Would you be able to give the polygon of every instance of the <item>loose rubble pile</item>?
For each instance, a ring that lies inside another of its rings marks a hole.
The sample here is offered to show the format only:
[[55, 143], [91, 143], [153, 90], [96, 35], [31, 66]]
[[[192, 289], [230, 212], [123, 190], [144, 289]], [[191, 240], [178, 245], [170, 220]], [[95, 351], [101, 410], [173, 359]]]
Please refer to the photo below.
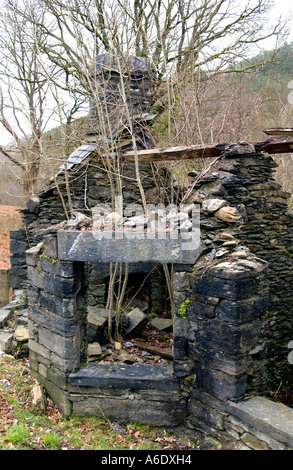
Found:
[[166, 209], [159, 209], [149, 210], [149, 214], [124, 217], [116, 212], [111, 212], [107, 211], [94, 214], [93, 217], [93, 230], [116, 230], [141, 231], [161, 232], [180, 231], [191, 231], [193, 226], [192, 221], [192, 211], [196, 206], [194, 204], [181, 207], [178, 212], [177, 206], [172, 206]]
[[[88, 343], [87, 352], [88, 362], [121, 362], [131, 364], [137, 362], [167, 363], [172, 361], [172, 337], [173, 323], [172, 319], [164, 318], [155, 318], [150, 320], [139, 307], [122, 314], [119, 322], [121, 326], [123, 341], [109, 341], [109, 320], [111, 317], [111, 329], [114, 330], [116, 321], [116, 312], [105, 309], [96, 307], [89, 307], [87, 321], [87, 335]], [[144, 343], [140, 340], [144, 338]]]
[[[120, 230], [127, 231], [139, 231], [162, 232], [180, 231], [181, 232], [191, 231], [194, 225], [192, 221], [192, 216], [196, 214], [196, 204], [182, 205], [178, 210], [177, 206], [171, 205], [166, 208], [162, 208], [150, 209], [146, 215], [123, 216], [116, 212], [111, 211], [110, 206], [102, 206], [97, 209], [93, 208], [93, 217], [88, 217], [81, 213], [77, 212], [73, 212], [74, 218], [57, 224], [57, 229], [72, 230], [76, 229], [87, 230], [110, 231]], [[223, 217], [225, 217], [225, 211], [223, 211]]]
[[[87, 354], [88, 362], [120, 362], [130, 364], [137, 362], [160, 363], [172, 363], [172, 357], [173, 321], [168, 318], [157, 318], [149, 319], [142, 310], [136, 308], [128, 312], [123, 312], [120, 319], [121, 330], [124, 340], [118, 341], [109, 341], [109, 317], [113, 318], [111, 329], [115, 329], [116, 314], [115, 310], [110, 317], [110, 310], [96, 307], [88, 307], [87, 329], [88, 341]], [[25, 300], [15, 300], [0, 309], [0, 354], [10, 354], [17, 358], [28, 357], [29, 353], [28, 343], [29, 339], [28, 320], [28, 311]]]

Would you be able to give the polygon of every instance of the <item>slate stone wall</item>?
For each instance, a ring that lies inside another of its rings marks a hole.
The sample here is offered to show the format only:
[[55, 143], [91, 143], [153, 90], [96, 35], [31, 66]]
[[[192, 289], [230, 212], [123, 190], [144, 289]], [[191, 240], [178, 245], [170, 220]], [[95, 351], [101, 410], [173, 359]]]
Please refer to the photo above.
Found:
[[[265, 320], [266, 338], [268, 353], [268, 360], [272, 367], [279, 367], [287, 362], [288, 350], [288, 344], [293, 333], [293, 308], [292, 304], [293, 264], [292, 250], [293, 244], [293, 213], [289, 210], [287, 202], [290, 194], [283, 191], [280, 185], [274, 179], [275, 168], [278, 166], [272, 158], [259, 152], [247, 143], [232, 146], [227, 151], [224, 158], [216, 171], [199, 181], [195, 187], [194, 200], [200, 202], [202, 206], [201, 217], [201, 236], [208, 243], [212, 250], [211, 258], [215, 261], [227, 258], [237, 251], [248, 251], [268, 263], [267, 279], [269, 290], [269, 305]], [[226, 200], [227, 205], [215, 212], [208, 200], [215, 199]], [[226, 231], [237, 239], [237, 245], [241, 250], [235, 249], [235, 240], [221, 240], [220, 233]], [[235, 212], [227, 211], [227, 207], [232, 206]]]
[[[266, 264], [259, 261], [253, 261], [250, 269], [244, 271], [241, 265], [236, 262], [227, 267], [223, 261], [203, 273], [197, 272], [196, 268], [190, 273], [175, 273], [174, 285], [175, 291], [175, 309], [176, 315], [174, 325], [176, 333], [174, 341], [174, 371], [180, 376], [187, 375], [183, 367], [187, 367], [187, 373], [195, 373], [195, 379], [194, 386], [198, 392], [202, 390], [224, 401], [229, 398], [240, 399], [251, 392], [260, 394], [264, 393], [266, 380], [265, 371], [266, 360], [265, 333], [263, 326], [263, 319], [268, 307], [269, 302], [266, 275]], [[185, 282], [184, 289], [180, 288], [183, 278]]]
[[199, 276], [193, 266], [182, 266], [183, 270], [176, 269], [174, 278], [176, 315], [174, 321], [174, 366], [142, 364], [133, 365], [108, 363], [84, 365], [86, 348], [87, 274], [84, 263], [62, 261], [58, 259], [57, 241], [55, 233], [44, 237], [44, 243], [27, 250], [30, 347], [30, 362], [31, 374], [44, 385], [48, 394], [64, 415], [69, 417], [72, 413], [82, 416], [91, 415], [104, 416], [122, 423], [134, 421], [160, 426], [183, 425], [190, 429], [195, 429], [206, 434], [208, 440], [213, 437], [213, 447], [224, 449], [255, 450], [285, 450], [292, 447], [292, 411], [256, 395], [263, 393], [265, 373], [265, 332], [262, 321], [267, 308], [267, 299], [263, 294], [268, 291], [266, 278], [267, 264], [250, 255], [250, 268], [245, 270], [238, 260], [229, 265], [224, 261], [210, 266]]
[[[138, 150], [152, 147], [153, 143], [147, 123], [151, 120], [152, 87], [153, 71], [147, 59], [134, 57], [123, 58], [107, 53], [97, 56], [92, 72], [90, 95], [89, 129], [87, 135], [87, 144], [93, 143], [103, 155], [108, 155], [115, 149], [116, 164], [99, 159], [94, 157], [87, 145], [81, 146], [76, 152], [73, 160], [76, 164], [67, 163], [68, 173], [68, 185], [73, 210], [92, 215], [92, 211], [97, 204], [112, 205], [112, 197], [111, 184], [120, 185], [124, 206], [131, 204], [142, 204], [140, 193], [136, 180], [135, 166], [131, 163], [126, 164], [119, 160], [121, 153], [133, 149], [132, 137], [128, 130], [129, 124], [128, 115], [132, 118], [133, 132]], [[26, 202], [26, 208], [22, 211], [23, 229], [12, 233], [11, 242], [12, 288], [17, 289], [24, 289], [26, 284], [26, 268], [24, 256], [25, 249], [36, 244], [41, 240], [45, 229], [66, 219], [66, 212], [70, 215], [70, 206], [64, 171], [61, 166], [59, 173], [42, 188]], [[170, 189], [168, 183], [169, 173], [164, 169], [158, 173], [150, 163], [142, 163], [140, 167], [140, 175], [147, 203], [164, 203]], [[103, 114], [104, 112], [109, 118], [105, 128]], [[121, 93], [122, 83], [125, 90], [125, 97]], [[108, 148], [111, 140], [112, 150]], [[110, 183], [109, 167], [112, 179]], [[119, 172], [119, 184], [116, 176]]]
[[[63, 222], [70, 210], [64, 174], [61, 170], [57, 176], [57, 184], [54, 179], [27, 201], [26, 208], [22, 211], [23, 229], [11, 233], [11, 286], [26, 293], [29, 313], [29, 343], [31, 372], [45, 387], [48, 393], [67, 417], [74, 412], [81, 414], [105, 413], [109, 418], [123, 420], [131, 419], [157, 425], [183, 424], [193, 428], [197, 427], [217, 437], [248, 441], [250, 436], [244, 436], [245, 425], [231, 417], [232, 404], [264, 393], [268, 367], [279, 367], [287, 363], [288, 345], [293, 333], [292, 283], [293, 279], [293, 216], [287, 205], [288, 195], [274, 179], [275, 161], [245, 141], [229, 147], [207, 175], [194, 181], [195, 175], [191, 173], [188, 189], [193, 188], [186, 203], [200, 205], [201, 240], [204, 247], [195, 262], [180, 265], [173, 262], [174, 349], [172, 366], [166, 366], [163, 371], [150, 368], [97, 366], [93, 369], [91, 365], [85, 367], [87, 342], [87, 306], [103, 305], [107, 286], [105, 275], [108, 265], [60, 260], [56, 239], [59, 224]], [[74, 210], [91, 217], [97, 204], [111, 204], [112, 196], [109, 175], [103, 162], [90, 153], [70, 166], [68, 185]], [[126, 68], [130, 75], [125, 82], [130, 113], [140, 116], [134, 123], [138, 149], [152, 147], [152, 141], [146, 128], [151, 102], [151, 72], [143, 62], [132, 59]], [[107, 112], [111, 117], [111, 137], [120, 130], [117, 125], [125, 115], [125, 109], [120, 108], [122, 114], [117, 117], [114, 110], [121, 97], [117, 92], [117, 83], [122, 79], [115, 60], [109, 63], [109, 55], [98, 58], [93, 76], [100, 80], [95, 91], [100, 92]], [[151, 163], [141, 163], [140, 174], [148, 204], [169, 203], [172, 190], [169, 170], [160, 166], [159, 172]], [[134, 164], [121, 164], [120, 153], [133, 148], [129, 135], [122, 132], [117, 141], [116, 161], [120, 167], [124, 207], [143, 202], [137, 185]], [[89, 140], [97, 143], [104, 150], [105, 139], [97, 109], [93, 101], [91, 105]], [[152, 300], [159, 312], [160, 284], [161, 277], [156, 275], [153, 279], [155, 296]], [[147, 272], [151, 267], [144, 263], [139, 272]], [[137, 272], [138, 266], [132, 265], [131, 273]]]
[[[26, 273], [25, 250], [41, 241], [45, 232], [52, 226], [65, 221], [66, 216], [61, 198], [55, 184], [51, 182], [27, 201], [26, 208], [21, 211], [23, 227], [21, 230], [11, 232], [11, 285], [14, 290], [26, 289]], [[88, 162], [76, 168], [70, 173], [69, 180], [73, 206], [74, 210], [90, 216], [96, 205], [101, 203], [111, 207], [111, 192], [109, 180], [106, 169], [99, 161], [93, 158]], [[154, 175], [151, 165], [146, 163], [141, 166], [140, 172], [147, 202], [156, 204], [165, 200], [166, 196], [166, 190], [161, 182], [168, 178], [168, 172], [164, 169], [161, 174], [162, 181], [158, 181]], [[134, 164], [123, 165], [122, 192], [124, 207], [134, 204], [141, 204], [141, 198], [137, 185], [131, 178], [135, 177]], [[100, 270], [101, 266], [91, 265], [92, 279], [91, 286], [92, 296], [99, 300], [103, 294], [101, 284], [106, 282], [101, 282]], [[69, 212], [69, 204], [65, 186], [64, 173], [61, 173], [58, 178], [59, 189], [63, 196], [67, 211]], [[148, 266], [141, 266], [141, 272], [146, 272]]]
[[[180, 376], [183, 383], [189, 384], [190, 393], [187, 405], [187, 421], [190, 425], [210, 432], [214, 428], [216, 436], [224, 431], [227, 416], [226, 407], [227, 401], [239, 401], [254, 395], [263, 395], [266, 388], [266, 356], [264, 320], [268, 306], [268, 291], [266, 277], [267, 264], [254, 259], [251, 263], [251, 268], [244, 271], [241, 265], [236, 261], [227, 267], [225, 262], [221, 262], [202, 273], [197, 272], [196, 268], [190, 273], [176, 273], [174, 282], [176, 290], [175, 303], [176, 316], [174, 323], [176, 334], [174, 338], [174, 374]], [[185, 301], [186, 309], [181, 309]]]
[[25, 252], [29, 247], [26, 231], [25, 227], [18, 230], [11, 231], [10, 233], [11, 269], [11, 276], [10, 283], [11, 287], [14, 291], [18, 290], [25, 290], [27, 285], [27, 274], [26, 257]]
[[[264, 294], [266, 264], [255, 261], [250, 269], [245, 271], [237, 263], [228, 269], [223, 262], [209, 269], [201, 278], [192, 265], [182, 267], [188, 271], [176, 271], [174, 276], [175, 300], [174, 305], [176, 313], [174, 321], [174, 363], [171, 374], [170, 391], [167, 402], [162, 389], [162, 384], [155, 374], [149, 380], [147, 387], [156, 390], [155, 398], [150, 399], [142, 417], [135, 407], [138, 421], [145, 419], [151, 424], [155, 424], [155, 416], [162, 422], [175, 425], [186, 421], [193, 425], [203, 418], [197, 414], [203, 406], [202, 397], [210, 396], [212, 401], [216, 398], [224, 410], [227, 399], [238, 400], [252, 393], [260, 393], [263, 389], [265, 378], [264, 362], [257, 351], [263, 344], [262, 316], [265, 312], [267, 305], [264, 298], [260, 302], [260, 293]], [[102, 364], [106, 372], [102, 379], [98, 379], [95, 374], [101, 374], [100, 365], [95, 365], [95, 372], [90, 372], [92, 366], [85, 366], [87, 343], [87, 275], [85, 263], [63, 261], [58, 258], [57, 239], [56, 233], [44, 237], [43, 243], [27, 251], [28, 277], [30, 286], [28, 290], [30, 343], [30, 364], [32, 373], [44, 386], [66, 415], [70, 415], [73, 409], [85, 414], [97, 412], [98, 407], [110, 417], [125, 420], [120, 407], [116, 407], [116, 400], [121, 400], [120, 392], [113, 395], [104, 390], [113, 387], [117, 380], [126, 404], [130, 399], [130, 388], [142, 389], [141, 376], [137, 375], [138, 385], [134, 387], [129, 380], [136, 382], [135, 365], [129, 373], [129, 377], [119, 381], [119, 369], [113, 377], [106, 368], [113, 368], [108, 364]], [[92, 391], [90, 402], [85, 401], [84, 390], [92, 383], [96, 383], [97, 390]], [[208, 404], [205, 409], [209, 421], [213, 413], [218, 415], [219, 411]], [[160, 400], [164, 404], [160, 413], [156, 415]], [[182, 298], [186, 304], [186, 297], [190, 301], [182, 311]], [[144, 401], [151, 395], [145, 390]], [[110, 409], [109, 400], [115, 405]], [[208, 308], [200, 309], [200, 303]], [[168, 376], [170, 366], [165, 369]], [[96, 395], [97, 401], [92, 398]]]
[[67, 396], [67, 380], [70, 373], [79, 370], [86, 357], [86, 318], [87, 314], [85, 285], [87, 277], [83, 263], [70, 263], [58, 261], [56, 254], [52, 248], [53, 244], [51, 238], [51, 244], [45, 244], [45, 249], [36, 246], [27, 251], [27, 272], [29, 284], [27, 296], [29, 315], [29, 347], [30, 353], [29, 357], [31, 374], [43, 383], [49, 395], [58, 404], [64, 414], [68, 416], [69, 410]]

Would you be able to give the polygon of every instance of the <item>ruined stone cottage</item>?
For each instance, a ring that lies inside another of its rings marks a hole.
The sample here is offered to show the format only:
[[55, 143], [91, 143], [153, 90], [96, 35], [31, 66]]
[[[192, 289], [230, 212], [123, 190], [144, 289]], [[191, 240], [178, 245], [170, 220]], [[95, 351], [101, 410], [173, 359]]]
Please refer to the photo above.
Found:
[[[97, 58], [96, 80], [101, 82], [104, 98], [106, 81], [112, 101], [107, 98], [108, 111], [115, 145], [111, 145], [111, 168], [103, 155], [103, 149], [109, 151], [109, 143], [105, 138], [100, 112], [92, 103], [87, 144], [76, 149], [54, 179], [27, 201], [26, 208], [22, 211], [23, 229], [11, 233], [12, 288], [16, 291], [25, 291], [29, 312], [29, 348], [31, 373], [40, 381], [64, 414], [103, 414], [113, 420], [133, 420], [159, 425], [183, 424], [191, 428], [195, 427], [245, 446], [241, 437], [248, 432], [264, 442], [267, 447], [293, 447], [292, 435], [276, 431], [274, 425], [269, 423], [262, 430], [262, 440], [256, 427], [255, 410], [261, 413], [263, 404], [270, 407], [264, 397], [268, 368], [286, 363], [288, 354], [288, 343], [292, 340], [293, 216], [287, 205], [288, 195], [273, 178], [276, 164], [272, 157], [246, 141], [226, 146], [209, 173], [200, 178], [191, 173], [188, 198], [176, 201], [177, 220], [171, 210], [163, 213], [169, 224], [164, 232], [155, 232], [153, 237], [118, 237], [112, 229], [114, 206], [110, 174], [119, 169], [123, 210], [130, 207], [134, 209], [142, 205], [141, 194], [136, 182], [135, 164], [122, 158], [134, 148], [133, 134], [137, 151], [153, 147], [149, 129], [151, 98], [151, 71], [144, 60], [131, 59], [123, 76], [127, 99], [118, 108], [117, 85], [122, 79], [115, 60], [111, 62], [107, 55]], [[173, 317], [173, 363], [146, 364], [142, 363], [126, 364], [107, 362], [88, 363], [87, 353], [92, 333], [89, 318], [95, 312], [99, 313], [99, 323], [103, 322], [109, 285], [109, 265], [118, 261], [129, 266], [129, 283], [140, 283], [146, 279], [143, 295], [137, 295], [133, 307], [140, 307], [145, 314], [166, 312]], [[171, 204], [172, 182], [167, 165], [156, 166], [147, 161], [138, 166], [147, 204], [167, 206]], [[182, 243], [192, 235], [194, 207], [200, 217], [200, 240], [192, 239], [188, 250], [183, 250]], [[118, 231], [131, 231], [137, 220], [130, 213], [115, 226]], [[109, 238], [95, 235], [89, 226], [100, 223], [103, 216], [103, 230], [110, 232]], [[164, 266], [168, 267], [173, 290], [171, 299], [166, 284]], [[133, 126], [132, 133], [126, 124], [128, 116], [124, 106], [130, 106]], [[171, 226], [175, 226], [182, 237], [172, 238]], [[143, 229], [150, 222], [139, 218]], [[80, 226], [78, 217], [81, 213], [85, 216]]]

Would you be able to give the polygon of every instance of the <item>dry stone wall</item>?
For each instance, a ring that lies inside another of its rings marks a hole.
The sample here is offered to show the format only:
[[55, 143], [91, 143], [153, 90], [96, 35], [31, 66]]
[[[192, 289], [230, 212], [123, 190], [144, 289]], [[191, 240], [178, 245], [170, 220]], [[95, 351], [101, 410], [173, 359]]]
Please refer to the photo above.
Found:
[[[111, 186], [107, 165], [95, 156], [92, 142], [104, 151], [114, 142], [116, 160], [121, 177], [124, 208], [142, 203], [133, 164], [122, 164], [119, 158], [122, 152], [132, 149], [132, 136], [118, 125], [132, 114], [137, 148], [150, 148], [153, 144], [146, 125], [150, 119], [152, 71], [146, 61], [132, 57], [125, 64], [107, 54], [97, 58], [93, 76], [88, 146], [81, 146], [68, 161], [68, 185], [61, 166], [56, 180], [51, 181], [27, 201], [26, 208], [22, 211], [23, 229], [11, 233], [11, 282], [14, 292], [22, 292], [28, 306], [30, 371], [43, 385], [64, 414], [102, 414], [114, 420], [133, 420], [158, 425], [183, 425], [205, 431], [224, 442], [232, 442], [239, 448], [287, 448], [293, 445], [291, 425], [264, 422], [262, 410], [267, 373], [270, 367], [280, 367], [287, 363], [289, 342], [293, 340], [293, 304], [292, 299], [293, 269], [293, 215], [286, 204], [289, 196], [274, 179], [276, 162], [245, 141], [229, 146], [208, 174], [194, 181], [194, 174], [190, 174], [188, 207], [200, 208], [200, 230], [201, 246], [196, 258], [185, 256], [183, 265], [174, 254], [167, 262], [173, 267], [173, 364], [155, 366], [148, 364], [85, 364], [90, 330], [87, 320], [89, 309], [103, 308], [107, 290], [108, 263], [79, 258], [69, 260], [58, 236], [59, 230], [80, 230], [73, 219], [64, 223], [71, 204], [74, 211], [85, 215], [95, 224], [98, 220], [96, 206], [107, 206], [108, 215], [114, 210]], [[172, 191], [170, 173], [163, 165], [156, 169], [151, 163], [141, 163], [140, 174], [147, 201], [152, 204], [169, 204]], [[159, 312], [167, 292], [160, 268], [150, 278], [152, 308]], [[152, 271], [153, 265], [146, 260], [141, 264], [129, 249], [130, 273], [134, 278]], [[109, 117], [110, 128], [104, 129], [99, 110], [104, 108]], [[185, 220], [181, 230], [191, 231], [190, 220]], [[122, 101], [118, 85], [122, 84], [126, 92]], [[151, 260], [159, 258], [154, 247]]]
[[[287, 201], [290, 195], [282, 190], [281, 186], [274, 180], [274, 173], [277, 166], [274, 160], [269, 156], [255, 151], [254, 147], [244, 143], [232, 147], [226, 152], [225, 157], [217, 171], [197, 183], [194, 200], [202, 203], [201, 222], [201, 235], [212, 248], [210, 258], [215, 262], [222, 259], [240, 257], [243, 265], [249, 267], [249, 262], [245, 261], [247, 251], [268, 263], [267, 279], [269, 292], [269, 306], [265, 321], [266, 337], [269, 361], [278, 367], [287, 361], [288, 344], [292, 335], [292, 297], [293, 274], [292, 267], [293, 259], [292, 255], [293, 237], [293, 213], [288, 209]], [[221, 199], [224, 206], [216, 210], [216, 205], [211, 209], [211, 199]], [[229, 237], [219, 235], [221, 231], [226, 232], [228, 227]], [[232, 234], [237, 240], [229, 239]]]
[[[54, 183], [50, 183], [27, 201], [26, 208], [22, 210], [23, 229], [11, 232], [11, 263], [12, 267], [11, 274], [11, 284], [14, 290], [26, 289], [26, 273], [25, 250], [39, 243], [46, 232], [51, 226], [66, 221], [66, 216], [63, 204], [59, 194], [61, 192], [68, 212], [69, 206], [65, 185], [64, 173], [61, 173], [58, 178], [59, 192]], [[88, 216], [93, 214], [95, 206], [103, 204], [107, 210], [111, 212], [112, 202], [109, 178], [106, 170], [102, 163], [94, 158], [80, 166], [75, 167], [70, 174], [70, 186], [72, 195], [73, 209]], [[156, 204], [163, 201], [166, 197], [166, 191], [161, 181], [157, 181], [150, 164], [142, 164], [140, 172], [147, 202]], [[141, 206], [141, 198], [137, 186], [133, 181], [135, 173], [133, 164], [125, 164], [122, 170], [122, 195], [124, 207], [137, 204]], [[102, 305], [105, 299], [106, 285], [105, 276], [101, 275], [109, 270], [109, 264], [103, 266], [92, 264], [91, 269], [90, 302]], [[144, 264], [140, 266], [134, 265], [130, 267], [130, 272], [147, 272], [154, 266]], [[160, 176], [165, 183], [169, 173], [164, 169]], [[158, 296], [163, 295], [159, 288], [157, 296], [153, 299], [153, 304], [157, 302]], [[162, 278], [161, 272], [156, 272], [154, 276], [154, 282], [156, 277]]]

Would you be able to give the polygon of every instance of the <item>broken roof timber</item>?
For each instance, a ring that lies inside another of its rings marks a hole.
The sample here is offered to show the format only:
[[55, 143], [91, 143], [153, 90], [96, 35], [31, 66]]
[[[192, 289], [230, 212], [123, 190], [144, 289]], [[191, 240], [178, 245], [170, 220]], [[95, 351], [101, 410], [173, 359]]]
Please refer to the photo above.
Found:
[[284, 137], [286, 138], [273, 139], [269, 139], [265, 142], [254, 143], [253, 146], [254, 145], [256, 149], [269, 154], [286, 154], [293, 153], [293, 140], [292, 138]]
[[273, 129], [268, 129], [264, 131], [267, 135], [271, 135], [288, 136], [293, 136], [293, 128], [271, 128]]
[[[212, 145], [200, 146], [196, 145], [158, 148], [154, 148], [136, 151], [139, 163], [148, 162], [160, 162], [177, 161], [197, 159], [213, 159], [221, 156], [225, 150], [229, 148], [232, 144], [218, 144]], [[68, 158], [66, 165], [68, 170], [81, 165], [95, 157], [100, 160], [106, 159], [105, 151], [96, 144], [89, 144], [87, 145], [82, 145], [75, 150]], [[284, 154], [293, 153], [293, 138], [289, 136], [268, 138], [266, 141], [262, 142], [251, 143], [255, 148], [256, 151], [261, 151], [270, 154]], [[121, 155], [122, 160], [126, 162], [134, 162], [136, 153], [133, 151], [127, 151]], [[126, 145], [128, 145], [133, 141], [127, 140], [115, 146], [115, 150]], [[63, 172], [65, 168], [65, 163], [60, 167], [59, 171]], [[288, 131], [288, 129], [279, 129], [279, 131]], [[274, 131], [269, 129], [264, 133]], [[293, 128], [292, 135], [293, 137]]]
[[[219, 145], [195, 146], [196, 145], [164, 148], [156, 148], [137, 151], [138, 162], [152, 162], [169, 161], [208, 158], [215, 158], [221, 155], [231, 144], [217, 144]], [[268, 139], [268, 141], [252, 143], [256, 150], [272, 154], [276, 154], [293, 153], [293, 139], [272, 140]], [[133, 151], [125, 152], [122, 157], [125, 162], [134, 162], [136, 153]]]
[[[214, 158], [221, 155], [225, 149], [227, 145], [208, 145], [204, 147], [194, 145], [189, 146], [168, 147], [164, 148], [155, 148], [137, 151], [138, 162], [162, 161], [166, 161], [183, 160], [201, 158]], [[136, 153], [133, 151], [129, 151], [124, 153], [122, 157], [124, 161], [129, 162], [134, 161]]]

